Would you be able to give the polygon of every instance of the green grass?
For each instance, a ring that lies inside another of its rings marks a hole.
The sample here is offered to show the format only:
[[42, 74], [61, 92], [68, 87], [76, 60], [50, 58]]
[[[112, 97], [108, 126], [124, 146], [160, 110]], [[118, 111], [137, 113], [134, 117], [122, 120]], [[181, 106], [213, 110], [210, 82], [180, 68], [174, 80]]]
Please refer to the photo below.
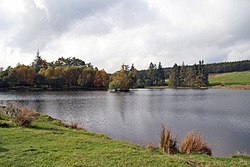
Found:
[[213, 74], [209, 76], [209, 83], [212, 85], [242, 85], [246, 85], [250, 84], [250, 71], [245, 71], [243, 72], [234, 72], [218, 74]]
[[[144, 148], [138, 146], [124, 141], [113, 140], [104, 135], [91, 133], [87, 131], [71, 128], [63, 124], [58, 120], [52, 119], [46, 115], [39, 115], [30, 127], [18, 127], [9, 117], [0, 114], [0, 165], [5, 167], [12, 166], [62, 166], [190, 166], [194, 165], [203, 166], [250, 166], [250, 161], [248, 156], [236, 156], [233, 158], [220, 158], [210, 157], [206, 155], [186, 155], [182, 154], [168, 155], [170, 156], [163, 155], [162, 150], [150, 147]], [[8, 123], [8, 127], [4, 125]]]

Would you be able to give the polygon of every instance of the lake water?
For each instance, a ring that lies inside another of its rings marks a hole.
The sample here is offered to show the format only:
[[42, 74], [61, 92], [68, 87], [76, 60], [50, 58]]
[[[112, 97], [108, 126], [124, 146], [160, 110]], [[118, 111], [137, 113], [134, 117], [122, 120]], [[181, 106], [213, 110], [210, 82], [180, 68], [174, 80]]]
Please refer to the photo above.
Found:
[[177, 136], [179, 140], [189, 131], [194, 129], [200, 132], [205, 138], [212, 150], [214, 156], [228, 156], [238, 151], [250, 154], [250, 90], [244, 90], [208, 89], [207, 90], [187, 89], [139, 89], [126, 93], [112, 93], [104, 91], [83, 91], [61, 92], [0, 92], [0, 104], [14, 103], [23, 106], [27, 106], [41, 113], [46, 113], [53, 117], [69, 122], [78, 122], [83, 127], [91, 131], [105, 134], [112, 138], [125, 140], [142, 145], [146, 145], [151, 144], [158, 147], [162, 125], [169, 127]]

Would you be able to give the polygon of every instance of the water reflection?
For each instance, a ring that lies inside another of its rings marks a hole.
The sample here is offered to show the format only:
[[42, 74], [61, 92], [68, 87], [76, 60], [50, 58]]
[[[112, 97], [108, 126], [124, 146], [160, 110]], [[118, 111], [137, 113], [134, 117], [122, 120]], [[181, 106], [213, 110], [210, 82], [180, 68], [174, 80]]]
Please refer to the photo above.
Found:
[[129, 93], [112, 93], [100, 91], [94, 92], [0, 92], [0, 104], [14, 103], [23, 106], [28, 106], [41, 113], [45, 113], [68, 122], [78, 122], [84, 127], [92, 131], [97, 132], [104, 133], [113, 138], [117, 139], [128, 140], [143, 145], [152, 144], [157, 146], [159, 142], [159, 137], [162, 125], [166, 125], [181, 138], [190, 130], [195, 129], [202, 133], [206, 138], [213, 151], [213, 155], [222, 156], [229, 155], [241, 150], [250, 154], [250, 105], [249, 101], [250, 97], [250, 91], [232, 90], [202, 90], [182, 89], [172, 90], [174, 89], [144, 90], [134, 90]]

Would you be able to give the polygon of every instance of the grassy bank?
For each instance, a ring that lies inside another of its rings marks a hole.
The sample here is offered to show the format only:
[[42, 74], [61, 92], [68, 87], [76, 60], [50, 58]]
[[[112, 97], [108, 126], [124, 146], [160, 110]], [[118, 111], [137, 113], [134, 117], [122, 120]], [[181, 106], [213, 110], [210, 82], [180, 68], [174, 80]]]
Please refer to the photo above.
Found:
[[60, 123], [62, 122], [45, 115], [36, 114], [36, 119], [28, 127], [18, 126], [12, 118], [3, 114], [0, 114], [0, 166], [53, 166], [250, 166], [250, 160], [248, 156], [239, 156], [224, 158], [218, 158], [200, 154], [192, 155], [177, 154], [173, 155], [164, 155], [160, 149], [151, 147], [145, 148], [123, 141], [113, 140], [104, 135], [96, 134], [80, 129], [74, 128], [77, 126], [71, 126]]
[[[212, 74], [209, 75], [209, 87], [214, 88], [219, 88], [238, 89], [250, 89], [250, 71], [244, 71], [242, 72], [232, 72], [228, 73]], [[144, 88], [151, 89], [163, 89], [170, 88], [172, 87], [166, 86], [147, 86]]]
[[242, 72], [234, 72], [218, 74], [213, 74], [209, 75], [209, 82], [212, 87], [217, 88], [228, 88], [245, 89], [250, 89], [250, 71], [246, 71]]

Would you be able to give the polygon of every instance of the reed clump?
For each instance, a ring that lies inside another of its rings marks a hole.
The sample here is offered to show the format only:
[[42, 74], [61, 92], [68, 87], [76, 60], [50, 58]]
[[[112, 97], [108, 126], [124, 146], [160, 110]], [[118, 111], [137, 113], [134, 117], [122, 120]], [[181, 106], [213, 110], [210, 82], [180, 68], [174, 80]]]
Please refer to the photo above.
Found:
[[183, 153], [188, 153], [186, 154], [193, 153], [204, 153], [211, 156], [212, 154], [211, 150], [207, 145], [207, 144], [204, 139], [202, 135], [197, 132], [193, 130], [193, 131], [188, 132], [184, 138], [182, 140], [180, 146], [180, 152]]
[[170, 130], [165, 128], [165, 127], [162, 128], [161, 137], [161, 141], [160, 146], [163, 150], [164, 153], [170, 155], [168, 154], [173, 154], [177, 152], [178, 150], [177, 145], [177, 141], [175, 137], [174, 138]]
[[177, 144], [177, 140], [176, 137], [174, 137], [169, 129], [167, 129], [163, 126], [161, 133], [160, 139], [160, 148], [162, 148], [164, 153], [169, 155], [170, 154], [178, 153], [179, 152], [187, 154], [194, 153], [199, 153], [206, 154], [211, 156], [212, 154], [212, 152], [205, 141], [205, 140], [201, 134], [193, 130], [187, 133], [185, 137], [182, 140], [178, 148]]
[[33, 112], [26, 108], [21, 108], [20, 110], [15, 117], [15, 123], [20, 126], [30, 126], [32, 122], [32, 121], [36, 119], [36, 113]]

